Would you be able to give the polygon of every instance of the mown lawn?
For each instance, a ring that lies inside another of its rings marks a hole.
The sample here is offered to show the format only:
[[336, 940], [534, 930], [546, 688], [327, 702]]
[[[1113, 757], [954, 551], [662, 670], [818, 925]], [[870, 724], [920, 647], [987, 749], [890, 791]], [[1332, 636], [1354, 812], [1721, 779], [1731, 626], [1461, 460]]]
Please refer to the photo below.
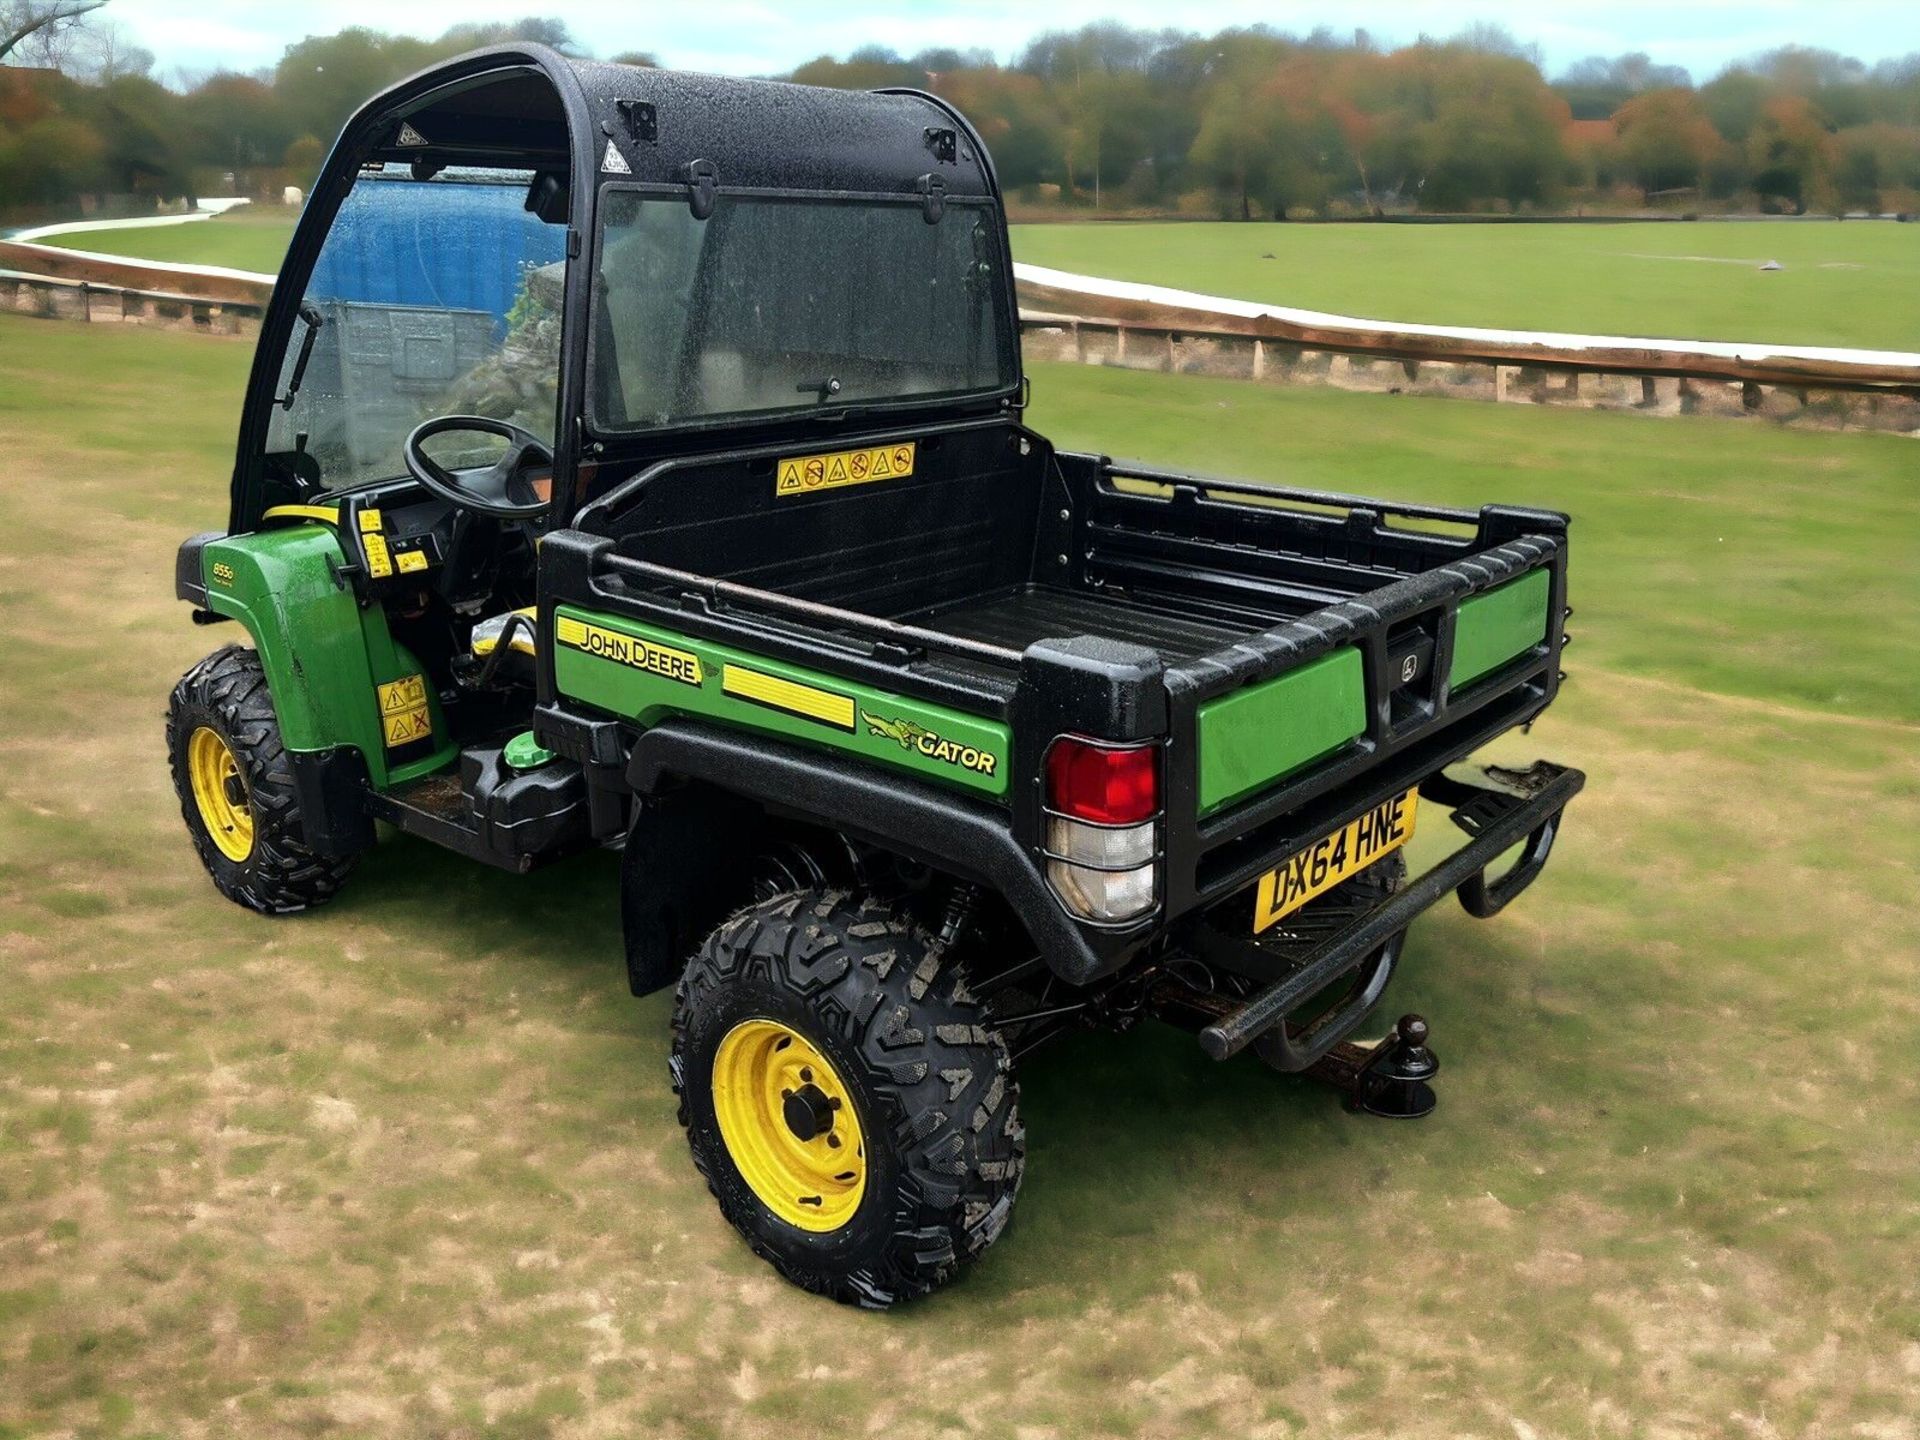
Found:
[[276, 208], [258, 212], [245, 207], [204, 220], [175, 225], [77, 231], [49, 237], [38, 243], [61, 247], [163, 262], [214, 265], [266, 274], [277, 273], [293, 231], [293, 213]]
[[[1461, 500], [1526, 497], [1576, 514], [1574, 677], [1557, 709], [1503, 754], [1547, 753], [1591, 771], [1548, 879], [1494, 923], [1440, 908], [1418, 926], [1388, 1009], [1426, 1012], [1445, 1065], [1439, 1114], [1416, 1127], [1352, 1119], [1312, 1085], [1202, 1058], [1190, 1039], [1162, 1030], [1071, 1039], [1024, 1070], [1031, 1166], [1013, 1227], [968, 1281], [886, 1317], [844, 1312], [777, 1283], [723, 1225], [686, 1157], [665, 1078], [667, 998], [624, 994], [611, 861], [585, 856], [516, 882], [405, 840], [381, 849], [328, 909], [270, 922], [221, 902], [197, 870], [166, 778], [159, 719], [172, 678], [213, 643], [169, 596], [177, 538], [220, 523], [245, 347], [208, 339], [0, 318], [0, 591], [10, 618], [0, 683], [0, 1435], [730, 1436], [1910, 1436], [1920, 1407], [1920, 1078], [1911, 1056], [1920, 1007], [1920, 730], [1910, 683], [1920, 534], [1910, 441], [1789, 434], [1752, 424], [1525, 410], [1046, 366], [1035, 374], [1038, 421], [1065, 441], [1246, 475]], [[1421, 842], [1431, 855], [1450, 827], [1435, 813]]]
[[[1012, 232], [1016, 259], [1061, 269], [1288, 306], [1394, 321], [1684, 338], [1920, 350], [1920, 226], [1875, 222], [1722, 222], [1607, 225], [1129, 224], [1022, 225]], [[1759, 269], [1769, 259], [1782, 263], [1780, 272]]]
[[[1272, 303], [1389, 320], [1587, 332], [1920, 350], [1920, 226], [1876, 223], [1703, 223], [1605, 226], [1501, 225], [1072, 224], [1016, 226], [1012, 233], [1016, 259], [1063, 269]], [[276, 272], [293, 225], [285, 212], [244, 210], [183, 226], [76, 232], [45, 243], [139, 257]], [[1760, 271], [1767, 259], [1781, 260], [1784, 271]]]

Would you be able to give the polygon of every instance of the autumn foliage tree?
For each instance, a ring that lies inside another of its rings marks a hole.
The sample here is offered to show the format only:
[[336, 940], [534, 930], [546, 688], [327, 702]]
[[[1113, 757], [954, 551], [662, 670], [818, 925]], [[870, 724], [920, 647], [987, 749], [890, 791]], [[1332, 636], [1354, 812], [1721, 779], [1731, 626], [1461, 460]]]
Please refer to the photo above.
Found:
[[[1667, 203], [1677, 192], [1694, 208], [1920, 207], [1920, 55], [1869, 66], [1826, 50], [1788, 46], [1727, 68], [1704, 84], [1642, 53], [1584, 58], [1550, 81], [1533, 49], [1494, 26], [1389, 49], [1362, 32], [1287, 34], [1259, 25], [1203, 34], [1101, 23], [1039, 35], [1009, 64], [985, 50], [932, 47], [907, 56], [879, 45], [807, 61], [785, 78], [845, 88], [922, 87], [952, 99], [979, 130], [1020, 204], [1216, 214], [1239, 219], [1373, 215], [1399, 210], [1541, 212], [1572, 204], [1618, 208]], [[306, 186], [341, 123], [366, 97], [419, 68], [473, 46], [518, 38], [580, 52], [565, 22], [537, 16], [506, 24], [461, 24], [432, 39], [355, 27], [291, 44], [269, 72], [207, 75], [168, 89], [153, 81], [144, 51], [87, 32], [100, 23], [95, 0], [0, 0], [0, 43], [28, 17], [51, 17], [9, 61], [39, 70], [0, 68], [0, 217], [70, 212], [110, 196], [172, 201], [198, 191], [278, 197], [284, 185]]]
[[1812, 199], [1823, 189], [1829, 177], [1831, 153], [1830, 127], [1811, 101], [1803, 96], [1790, 94], [1769, 98], [1748, 140], [1747, 156], [1753, 172], [1752, 189], [1765, 201], [1777, 201], [1797, 213], [1804, 213]]
[[1619, 155], [1627, 175], [1648, 200], [1660, 192], [1700, 186], [1716, 155], [1726, 144], [1707, 117], [1692, 89], [1672, 87], [1646, 91], [1626, 101], [1612, 117], [1619, 142]]

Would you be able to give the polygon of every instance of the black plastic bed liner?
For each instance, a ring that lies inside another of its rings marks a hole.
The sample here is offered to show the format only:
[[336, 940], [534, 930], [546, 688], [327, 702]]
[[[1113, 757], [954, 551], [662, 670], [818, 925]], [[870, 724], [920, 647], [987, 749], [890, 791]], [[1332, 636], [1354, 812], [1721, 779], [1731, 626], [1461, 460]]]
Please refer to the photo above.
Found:
[[1020, 650], [1039, 640], [1085, 636], [1127, 641], [1157, 650], [1169, 664], [1194, 660], [1263, 629], [1272, 620], [1232, 623], [1196, 614], [1175, 602], [1030, 585], [993, 595], [971, 597], [952, 605], [931, 608], [912, 617], [913, 624], [958, 637]]

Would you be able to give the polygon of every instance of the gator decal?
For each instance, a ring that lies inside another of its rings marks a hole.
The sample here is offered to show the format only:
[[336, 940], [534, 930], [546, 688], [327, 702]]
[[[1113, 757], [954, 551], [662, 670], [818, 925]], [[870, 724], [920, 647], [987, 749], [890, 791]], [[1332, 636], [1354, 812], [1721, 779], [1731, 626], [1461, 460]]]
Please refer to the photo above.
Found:
[[783, 458], [777, 463], [775, 493], [778, 498], [910, 476], [914, 470], [917, 446], [912, 441], [898, 444], [809, 456]]
[[948, 739], [910, 719], [886, 719], [862, 710], [861, 717], [871, 732], [896, 741], [904, 748], [940, 762], [988, 776], [994, 775], [999, 757], [990, 751]]
[[[565, 605], [555, 610], [555, 680], [559, 693], [645, 728], [677, 716], [689, 716], [886, 766], [921, 780], [998, 797], [1008, 790], [1009, 732], [1002, 723], [762, 655], [600, 612]], [[680, 657], [676, 665], [652, 657]]]

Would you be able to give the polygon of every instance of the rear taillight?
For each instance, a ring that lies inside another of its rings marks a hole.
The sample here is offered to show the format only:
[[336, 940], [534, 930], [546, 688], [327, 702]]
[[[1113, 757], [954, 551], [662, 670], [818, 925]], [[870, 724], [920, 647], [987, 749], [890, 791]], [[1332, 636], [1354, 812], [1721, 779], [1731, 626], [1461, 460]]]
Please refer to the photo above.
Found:
[[1133, 918], [1153, 908], [1157, 893], [1158, 819], [1161, 807], [1159, 747], [1153, 744], [1120, 746], [1065, 736], [1056, 739], [1045, 756], [1048, 874], [1050, 884], [1068, 908], [1085, 919], [1110, 923]]
[[1046, 754], [1047, 802], [1053, 812], [1101, 825], [1130, 825], [1150, 818], [1159, 811], [1159, 751], [1155, 745], [1111, 746], [1067, 736], [1056, 739]]

